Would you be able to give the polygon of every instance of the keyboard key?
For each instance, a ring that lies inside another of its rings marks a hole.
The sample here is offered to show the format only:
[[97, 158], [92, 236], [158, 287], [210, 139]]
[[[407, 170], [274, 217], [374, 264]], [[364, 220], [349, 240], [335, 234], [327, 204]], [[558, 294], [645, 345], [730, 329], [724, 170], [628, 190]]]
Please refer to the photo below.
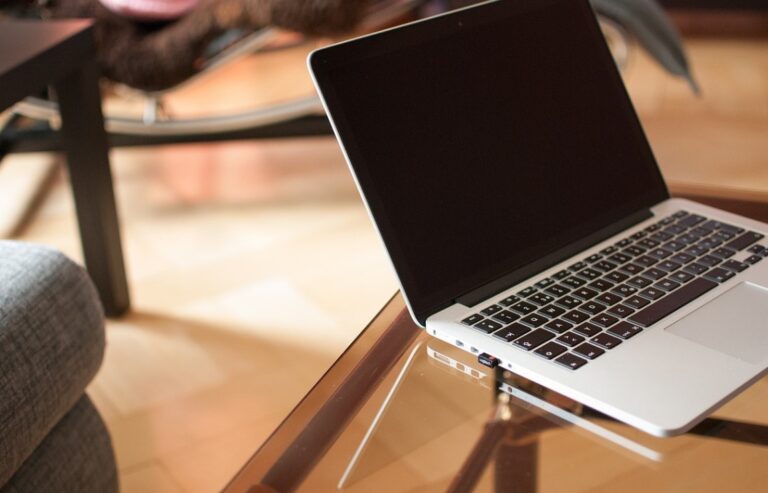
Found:
[[712, 255], [706, 255], [697, 259], [697, 263], [701, 264], [708, 267], [712, 267], [718, 264], [722, 261], [721, 259]]
[[742, 250], [752, 244], [764, 238], [764, 235], [753, 231], [749, 231], [739, 236], [725, 245], [728, 248], [738, 251]]
[[694, 260], [695, 256], [685, 252], [680, 252], [670, 257], [670, 260], [682, 264], [686, 264]]
[[489, 316], [501, 311], [503, 308], [502, 306], [494, 304], [494, 305], [489, 306], [481, 311], [481, 313], [487, 316]]
[[604, 276], [604, 279], [606, 279], [610, 281], [615, 283], [619, 283], [623, 282], [631, 276], [615, 271]]
[[636, 245], [632, 245], [628, 247], [622, 252], [635, 257], [640, 256], [644, 254], [647, 250], [643, 248]]
[[597, 270], [589, 268], [587, 268], [577, 272], [577, 275], [589, 280], [593, 280], [603, 275], [601, 272]]
[[552, 359], [558, 356], [567, 351], [567, 348], [561, 345], [554, 342], [549, 342], [534, 351], [535, 353], [548, 359]]
[[593, 254], [586, 258], [585, 261], [591, 264], [596, 262], [602, 259], [602, 255], [598, 254]]
[[645, 277], [637, 276], [627, 281], [627, 283], [635, 287], [640, 288], [644, 288], [652, 284], [653, 281]]
[[537, 289], [532, 286], [529, 286], [516, 294], [522, 298], [526, 298], [531, 295], [537, 291]]
[[701, 237], [701, 235], [697, 235], [690, 232], [679, 236], [672, 241], [674, 241], [682, 243], [686, 246], [692, 245], [698, 241]]
[[674, 222], [676, 218], [672, 216], [670, 216], [661, 220], [658, 224], [665, 225], [666, 225], [670, 224]]
[[579, 298], [583, 300], [587, 300], [592, 298], [598, 294], [598, 292], [587, 287], [583, 287], [573, 291], [571, 294], [573, 296]]
[[703, 274], [704, 278], [720, 283], [722, 283], [730, 279], [735, 276], [735, 273], [732, 271], [717, 267]]
[[571, 309], [576, 307], [582, 303], [582, 301], [569, 295], [559, 298], [555, 303], [567, 309]]
[[685, 252], [696, 257], [701, 255], [707, 252], [709, 250], [699, 245], [693, 245], [685, 250]]
[[608, 314], [603, 313], [592, 318], [590, 321], [604, 328], [608, 328], [618, 322], [618, 319]]
[[695, 214], [691, 214], [675, 223], [678, 225], [686, 227], [691, 227], [699, 224], [700, 223], [705, 221], [706, 219], [705, 217]]
[[700, 241], [695, 245], [705, 250], [708, 250], [719, 247], [724, 241], [724, 240], [713, 237], [709, 237]]
[[618, 304], [608, 309], [606, 313], [613, 315], [619, 318], [623, 318], [630, 315], [636, 311], [629, 307], [622, 304]]
[[590, 360], [596, 359], [598, 357], [602, 355], [606, 351], [586, 342], [573, 349], [573, 352], [583, 356]]
[[502, 329], [494, 333], [493, 336], [504, 340], [510, 342], [526, 334], [531, 331], [531, 329], [519, 323], [513, 323], [513, 324]]
[[538, 312], [551, 319], [559, 316], [566, 312], [565, 309], [555, 305], [549, 305], [542, 309]]
[[591, 339], [591, 342], [603, 348], [608, 349], [612, 349], [617, 346], [623, 342], [618, 338], [613, 336], [606, 333], [601, 333]]
[[568, 267], [568, 270], [575, 271], [581, 270], [587, 266], [586, 262], [580, 261]]
[[627, 238], [624, 238], [616, 243], [615, 246], [621, 248], [625, 247], [631, 243], [631, 240]]
[[672, 255], [672, 252], [663, 248], [658, 248], [648, 251], [648, 255], [655, 258], [660, 260]]
[[669, 260], [665, 260], [656, 265], [657, 269], [667, 272], [671, 272], [676, 270], [683, 266], [682, 264]]
[[641, 296], [647, 298], [651, 300], [656, 300], [664, 296], [665, 292], [659, 289], [651, 287], [643, 290], [638, 294]]
[[731, 259], [723, 263], [720, 267], [737, 272], [741, 272], [745, 270], [750, 266], [748, 264]]
[[473, 325], [484, 318], [482, 315], [478, 314], [473, 314], [468, 317], [462, 320], [462, 323], [466, 325]]
[[570, 288], [575, 289], [587, 284], [587, 281], [584, 280], [576, 277], [570, 277], [562, 281], [562, 283]]
[[473, 327], [483, 331], [487, 333], [491, 333], [502, 328], [504, 326], [500, 323], [489, 319], [485, 319], [474, 325]]
[[592, 323], [587, 322], [577, 326], [573, 330], [578, 332], [588, 337], [591, 337], [601, 332], [602, 330], [600, 327]]
[[708, 235], [712, 233], [713, 229], [708, 228], [703, 226], [698, 226], [690, 230], [689, 229], [689, 234], [699, 237], [703, 237]]
[[600, 255], [606, 256], [610, 255], [618, 251], [618, 248], [614, 246], [609, 246], [600, 251]]
[[674, 237], [674, 235], [663, 231], [659, 231], [650, 236], [651, 240], [652, 239], [659, 242], [665, 242], [669, 240]]
[[667, 272], [658, 268], [651, 268], [646, 271], [641, 275], [655, 281], [666, 276]]
[[638, 231], [630, 236], [630, 239], [634, 240], [638, 240], [641, 239], [646, 236], [646, 233], [643, 231]]
[[669, 278], [679, 283], [683, 284], [689, 281], [695, 277], [691, 274], [683, 271], [677, 271], [669, 276]]
[[593, 289], [599, 292], [605, 291], [613, 287], [614, 285], [613, 283], [609, 282], [604, 279], [598, 279], [588, 285], [588, 288]]
[[611, 291], [618, 295], [625, 297], [633, 295], [637, 292], [637, 288], [635, 288], [626, 284], [618, 286]]
[[631, 296], [623, 301], [622, 303], [635, 309], [639, 309], [644, 307], [651, 302], [645, 298], [638, 296]]
[[710, 230], [714, 230], [719, 229], [719, 228], [722, 223], [718, 221], [712, 220], [710, 220], [706, 222], [699, 226]]
[[621, 297], [611, 293], [604, 293], [595, 298], [595, 301], [597, 301], [608, 306], [613, 305], [618, 302], [622, 299]]
[[667, 250], [672, 250], [670, 251], [676, 252], [683, 249], [687, 247], [688, 245], [682, 242], [676, 240], [672, 240], [663, 245], [663, 248]]
[[658, 259], [645, 255], [634, 259], [634, 263], [641, 266], [645, 268], [649, 267], [657, 263]]
[[631, 256], [620, 253], [616, 253], [612, 255], [606, 259], [617, 264], [622, 264], [630, 260], [631, 260]]
[[543, 289], [551, 285], [555, 282], [553, 279], [549, 278], [545, 278], [537, 282], [534, 286], [539, 289]]
[[733, 233], [725, 231], [719, 231], [711, 236], [710, 235], [710, 239], [713, 239], [721, 243], [727, 242], [733, 239], [737, 235]]
[[546, 328], [560, 334], [572, 328], [573, 324], [562, 320], [556, 319], [558, 320], [551, 320], [543, 326]]
[[534, 312], [538, 307], [530, 303], [522, 301], [508, 308], [524, 315]]
[[550, 303], [554, 300], [554, 297], [540, 292], [536, 293], [527, 299], [530, 302], [532, 302], [540, 306], [544, 306]]
[[622, 271], [629, 274], [634, 275], [638, 274], [644, 270], [645, 268], [640, 266], [633, 263], [624, 264], [621, 268]]
[[752, 255], [746, 259], [745, 260], [746, 263], [751, 264], [755, 264], [763, 259], [763, 255]]
[[553, 278], [557, 280], [561, 280], [569, 276], [570, 274], [571, 273], [567, 270], [562, 270], [552, 275]]
[[492, 318], [504, 324], [509, 324], [520, 318], [520, 315], [507, 310], [505, 310], [500, 312], [493, 315]]
[[514, 341], [513, 344], [526, 350], [530, 350], [535, 348], [555, 337], [553, 333], [543, 329], [538, 329]]
[[567, 353], [554, 360], [559, 364], [568, 368], [575, 370], [581, 367], [588, 362], [584, 359], [580, 358], [570, 353]]
[[567, 333], [563, 334], [559, 337], [556, 340], [570, 347], [574, 347], [579, 344], [585, 341], [584, 337], [572, 332]]
[[642, 331], [642, 329], [640, 326], [623, 321], [609, 329], [607, 332], [617, 336], [625, 340], [630, 338]]
[[554, 296], [558, 297], [563, 296], [571, 291], [570, 290], [570, 289], [564, 286], [560, 285], [554, 285], [549, 287], [544, 291]]
[[669, 226], [663, 230], [665, 232], [674, 236], [679, 234], [685, 231], [687, 227], [683, 226], [674, 224], [670, 226]]
[[722, 232], [726, 232], [730, 233], [734, 235], [744, 232], [744, 229], [736, 226], [721, 222], [718, 229]]
[[653, 288], [668, 292], [672, 291], [680, 287], [680, 283], [674, 281], [668, 278], [667, 279], [663, 279], [653, 285]]
[[606, 307], [602, 304], [591, 301], [587, 301], [579, 307], [579, 309], [591, 315], [595, 315], [603, 311]]
[[638, 242], [637, 241], [637, 245], [643, 248], [647, 249], [651, 249], [656, 247], [660, 245], [660, 242], [657, 241], [649, 238], [645, 238]]
[[542, 315], [533, 313], [535, 314], [530, 314], [522, 318], [520, 322], [524, 323], [533, 327], [539, 327], [549, 320]]
[[717, 283], [707, 279], [701, 278], [697, 278], [667, 296], [630, 316], [628, 320], [643, 327], [647, 327], [660, 320], [676, 310], [699, 297], [718, 285]]
[[729, 258], [735, 254], [735, 250], [730, 249], [728, 248], [723, 247], [716, 249], [711, 252], [711, 255], [725, 259]]
[[749, 248], [746, 250], [750, 253], [756, 254], [757, 255], [761, 255], [766, 248], [765, 246], [761, 245], [754, 245]]
[[613, 263], [608, 261], [602, 260], [598, 262], [596, 262], [593, 266], [594, 268], [599, 270], [603, 272], [608, 272], [612, 270], [617, 266]]
[[707, 267], [703, 265], [698, 263], [693, 263], [695, 264], [689, 264], [682, 269], [686, 272], [694, 275], [698, 275], [702, 273], [707, 271], [708, 269]]
[[576, 324], [584, 322], [590, 317], [586, 314], [577, 310], [573, 310], [562, 316], [563, 319], [572, 323]]
[[509, 296], [498, 302], [502, 305], [502, 306], [507, 307], [512, 305], [520, 301], [521, 297], [520, 299], [518, 296]]
[[655, 224], [653, 224], [645, 228], [644, 231], [651, 233], [659, 230], [662, 226], [661, 224], [657, 223]]

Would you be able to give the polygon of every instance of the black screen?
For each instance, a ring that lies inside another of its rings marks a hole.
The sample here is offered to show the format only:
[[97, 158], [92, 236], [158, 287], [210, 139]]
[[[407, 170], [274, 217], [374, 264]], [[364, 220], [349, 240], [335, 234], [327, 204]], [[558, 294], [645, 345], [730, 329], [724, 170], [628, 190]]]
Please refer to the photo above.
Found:
[[311, 63], [337, 132], [390, 254], [407, 297], [418, 319], [447, 305], [461, 295], [524, 266], [667, 196], [657, 167], [587, 1], [503, 0], [326, 49], [313, 55]]

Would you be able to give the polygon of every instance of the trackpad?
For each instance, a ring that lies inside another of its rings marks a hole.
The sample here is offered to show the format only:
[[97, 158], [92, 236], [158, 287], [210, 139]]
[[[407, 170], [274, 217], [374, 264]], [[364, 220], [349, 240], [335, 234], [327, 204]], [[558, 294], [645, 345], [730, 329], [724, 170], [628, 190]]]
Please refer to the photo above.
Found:
[[748, 282], [742, 282], [669, 327], [666, 330], [679, 336], [750, 363], [759, 364], [768, 361], [768, 289]]

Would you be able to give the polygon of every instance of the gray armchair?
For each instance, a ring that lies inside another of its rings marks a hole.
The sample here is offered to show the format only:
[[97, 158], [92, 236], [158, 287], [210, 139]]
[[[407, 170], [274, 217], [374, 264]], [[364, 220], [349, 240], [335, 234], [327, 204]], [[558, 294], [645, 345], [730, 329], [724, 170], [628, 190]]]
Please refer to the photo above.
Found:
[[103, 312], [96, 292], [84, 270], [53, 249], [16, 242], [0, 241], [0, 493], [17, 492], [113, 492], [118, 490], [116, 467], [110, 437], [99, 414], [85, 393], [85, 389], [101, 365], [105, 344]]

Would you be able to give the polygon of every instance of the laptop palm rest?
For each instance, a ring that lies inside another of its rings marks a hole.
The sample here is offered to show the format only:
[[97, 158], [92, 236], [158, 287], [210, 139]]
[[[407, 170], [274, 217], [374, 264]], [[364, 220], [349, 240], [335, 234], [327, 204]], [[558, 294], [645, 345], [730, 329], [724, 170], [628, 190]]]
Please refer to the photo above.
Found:
[[693, 312], [684, 318], [666, 328], [667, 331], [676, 335], [751, 364], [764, 364], [768, 359], [768, 293], [768, 289], [749, 282], [742, 282]]

